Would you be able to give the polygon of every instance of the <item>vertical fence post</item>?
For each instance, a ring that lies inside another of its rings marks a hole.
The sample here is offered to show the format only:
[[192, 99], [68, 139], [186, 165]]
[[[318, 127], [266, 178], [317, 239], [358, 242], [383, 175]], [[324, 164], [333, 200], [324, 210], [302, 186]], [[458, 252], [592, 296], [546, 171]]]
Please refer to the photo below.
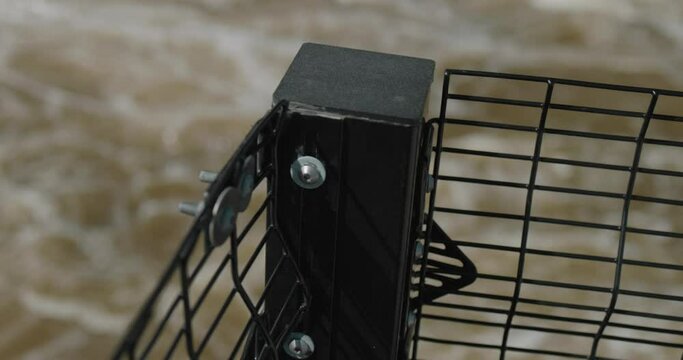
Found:
[[[309, 307], [296, 327], [287, 331], [307, 334], [315, 343], [315, 359], [395, 359], [405, 357], [406, 318], [411, 257], [413, 253], [415, 229], [414, 205], [422, 131], [424, 126], [423, 111], [433, 76], [434, 62], [430, 60], [304, 43], [273, 96], [275, 101], [288, 100], [289, 109], [281, 121], [276, 148], [277, 201], [273, 212], [285, 242], [296, 260], [311, 295]], [[266, 301], [266, 314], [278, 315], [277, 311], [284, 306], [286, 314], [297, 310], [283, 303], [292, 285], [286, 275], [274, 283]], [[268, 245], [266, 277], [272, 272], [283, 248]], [[321, 163], [310, 163], [312, 157]]]

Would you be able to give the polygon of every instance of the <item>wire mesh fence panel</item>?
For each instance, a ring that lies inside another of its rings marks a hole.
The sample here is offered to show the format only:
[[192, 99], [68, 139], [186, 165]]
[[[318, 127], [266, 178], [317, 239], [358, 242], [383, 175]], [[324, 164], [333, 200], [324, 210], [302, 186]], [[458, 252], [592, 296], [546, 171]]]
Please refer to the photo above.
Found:
[[[538, 77], [448, 69], [444, 78], [440, 117], [431, 121], [436, 127], [431, 174], [437, 181], [429, 196], [425, 246], [429, 249], [420, 274], [421, 303], [412, 358], [606, 358], [680, 358], [683, 351], [683, 192], [683, 96], [681, 92]], [[464, 277], [477, 277], [470, 285], [448, 288], [437, 298], [424, 296], [426, 288], [447, 288], [444, 275], [460, 281]], [[457, 246], [464, 256], [449, 261], [458, 271], [446, 275], [438, 266], [450, 260], [439, 256], [446, 245]], [[468, 268], [463, 258], [477, 266]]]
[[[276, 106], [255, 125], [236, 152], [219, 173], [204, 173], [199, 176], [210, 183], [202, 201], [196, 204], [182, 204], [180, 210], [195, 216], [193, 224], [151, 295], [133, 322], [113, 357], [118, 359], [173, 358], [273, 358], [291, 329], [297, 322], [308, 303], [307, 291], [300, 278], [296, 264], [287, 250], [276, 219], [271, 213], [277, 200], [276, 185], [278, 168], [273, 155], [279, 122], [286, 108], [285, 102]], [[289, 295], [282, 300], [283, 308], [278, 312], [265, 312], [265, 300], [274, 282], [290, 287]], [[276, 244], [283, 249], [272, 270], [264, 276], [266, 245]], [[296, 309], [295, 313], [285, 313], [284, 306]]]
[[439, 117], [425, 122], [421, 116], [434, 69], [433, 61], [305, 43], [273, 96], [280, 102], [257, 123], [220, 173], [203, 172], [199, 178], [210, 183], [201, 203], [181, 205], [181, 211], [193, 215], [195, 220], [163, 275], [117, 349], [114, 358], [384, 359], [453, 358], [545, 359], [550, 358], [615, 359], [638, 358], [680, 359], [683, 352], [683, 157], [683, 92], [481, 71], [446, 70]]

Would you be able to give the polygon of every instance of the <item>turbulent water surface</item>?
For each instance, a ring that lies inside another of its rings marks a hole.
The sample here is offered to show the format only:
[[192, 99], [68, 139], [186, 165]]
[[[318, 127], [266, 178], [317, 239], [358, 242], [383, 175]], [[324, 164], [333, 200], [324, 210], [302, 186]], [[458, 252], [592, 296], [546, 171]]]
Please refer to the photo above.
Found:
[[[0, 350], [3, 359], [100, 358], [108, 355], [176, 247], [190, 220], [174, 211], [179, 200], [198, 198], [204, 187], [195, 181], [198, 169], [219, 169], [254, 121], [269, 108], [271, 94], [302, 42], [313, 41], [436, 59], [438, 72], [447, 67], [528, 73], [678, 89], [683, 89], [683, 5], [680, 1], [646, 0], [412, 1], [365, 0], [301, 1], [182, 0], [164, 1], [0, 0], [0, 269]], [[613, 222], [621, 207], [597, 202], [580, 207], [552, 198], [539, 199], [538, 207], [548, 214], [585, 220]], [[444, 186], [443, 200], [500, 211], [519, 212], [515, 194], [481, 200], [482, 189]], [[522, 137], [493, 137], [488, 133], [453, 128], [445, 141], [504, 150], [528, 150], [529, 140]], [[544, 269], [530, 267], [528, 276], [562, 280], [567, 273], [576, 272], [585, 279], [598, 278], [609, 286], [614, 267], [601, 268], [558, 262]], [[443, 165], [446, 172], [485, 176], [528, 176], [525, 169], [486, 166], [480, 162], [453, 162]], [[481, 238], [505, 238], [508, 229], [480, 224], [465, 219], [443, 218], [450, 232]], [[683, 246], [667, 238], [656, 244], [631, 247], [627, 251], [664, 262], [680, 262]], [[605, 174], [582, 174], [551, 168], [543, 176], [576, 185], [601, 183], [622, 190], [625, 185]], [[681, 212], [641, 209], [639, 222], [664, 231], [681, 231]], [[427, 347], [425, 358], [498, 357], [496, 352], [478, 353], [464, 347]], [[683, 170], [681, 149], [666, 149], [646, 156], [645, 161], [663, 168]], [[596, 148], [561, 142], [543, 149], [559, 156], [596, 157]], [[642, 190], [673, 198], [683, 198], [683, 184], [654, 180], [640, 185]], [[475, 332], [481, 342], [498, 343], [499, 332], [478, 332], [463, 325], [433, 324], [434, 333]], [[536, 230], [537, 238], [550, 234], [575, 251], [596, 246], [557, 229]], [[512, 273], [517, 259], [481, 255], [480, 268], [501, 273]], [[510, 340], [521, 346], [554, 345], [554, 340], [525, 332]], [[618, 133], [633, 130], [626, 122], [612, 121], [587, 128]], [[676, 272], [666, 274], [670, 293], [679, 294], [683, 278]], [[441, 80], [437, 74], [428, 115], [435, 115]], [[661, 136], [681, 140], [682, 128], [659, 129]], [[615, 107], [639, 106], [626, 97], [610, 99]], [[617, 356], [645, 358], [648, 350], [634, 350]], [[683, 104], [672, 103], [669, 112], [683, 115]], [[614, 256], [614, 243], [601, 247], [606, 256]], [[607, 161], [631, 157], [627, 149]], [[482, 110], [473, 107], [458, 110], [470, 115]], [[484, 85], [468, 84], [470, 89], [488, 91]], [[643, 285], [653, 291], [664, 291], [655, 284]], [[519, 236], [515, 234], [509, 245], [518, 246]], [[680, 305], [668, 312], [682, 314]], [[660, 356], [680, 356], [680, 350]], [[606, 297], [593, 300], [606, 305]]]

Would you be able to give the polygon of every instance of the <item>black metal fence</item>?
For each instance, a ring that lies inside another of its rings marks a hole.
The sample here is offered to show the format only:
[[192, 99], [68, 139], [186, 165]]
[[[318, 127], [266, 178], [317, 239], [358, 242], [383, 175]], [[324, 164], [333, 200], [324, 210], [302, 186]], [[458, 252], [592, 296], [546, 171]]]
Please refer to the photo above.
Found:
[[[441, 213], [445, 222], [482, 218], [481, 230], [499, 225], [515, 234], [504, 244], [505, 233], [486, 239], [476, 236], [452, 239], [478, 265], [480, 273], [464, 271], [463, 276], [473, 276], [487, 285], [454, 291], [448, 299], [424, 301], [418, 320], [418, 343], [427, 342], [485, 349], [480, 356], [505, 358], [510, 353], [527, 358], [535, 355], [575, 358], [600, 358], [624, 357], [625, 351], [609, 351], [615, 348], [630, 349], [627, 345], [640, 344], [655, 359], [667, 354], [673, 358], [680, 357], [683, 341], [682, 247], [683, 231], [678, 215], [683, 204], [681, 188], [672, 187], [671, 180], [683, 178], [683, 168], [678, 161], [669, 162], [667, 167], [650, 167], [659, 154], [676, 152], [683, 157], [683, 142], [676, 139], [683, 133], [666, 126], [683, 122], [683, 116], [660, 112], [659, 108], [681, 109], [682, 92], [529, 76], [448, 69], [444, 78], [440, 118], [431, 121], [438, 127], [432, 174], [438, 181], [431, 194], [426, 245], [432, 254], [442, 248], [434, 245], [434, 216]], [[442, 193], [442, 186], [483, 186], [481, 200], [510, 201], [501, 191], [517, 191], [525, 199], [517, 205], [518, 212], [502, 212], [472, 208]], [[493, 130], [500, 137], [530, 134], [522, 140], [530, 145], [526, 153], [498, 150], [498, 143], [445, 143], [445, 132], [466, 133], [472, 130]], [[603, 170], [601, 174], [577, 187], [554, 185], [552, 177], [538, 178], [543, 165], [566, 167], [571, 175], [576, 168]], [[610, 223], [577, 219], [576, 212], [589, 213], [596, 201], [612, 198], [620, 216]], [[498, 173], [499, 178], [478, 174], [453, 174], [461, 168], [443, 169], [443, 162], [464, 163], [473, 159], [485, 165], [519, 170]], [[576, 159], [561, 151], [552, 152], [553, 146], [568, 138], [593, 140], [598, 146], [590, 149], [589, 159]], [[466, 106], [503, 106], [496, 119], [472, 119], [448, 116], [453, 107]], [[566, 276], [570, 281], [549, 280], [542, 270], [528, 276], [530, 262], [538, 269], [552, 269], [553, 262], [570, 259], [568, 270], [581, 276]], [[481, 96], [456, 87], [459, 83], [490, 81], [491, 88], [510, 90], [503, 96]], [[593, 115], [601, 116], [594, 121], [612, 123], [607, 128], [620, 130], [621, 134], [571, 129]], [[552, 333], [556, 338], [537, 345], [510, 342], [515, 333], [532, 332], [536, 337]], [[531, 245], [530, 235], [534, 226], [545, 226], [557, 232], [570, 234], [569, 239], [537, 238]], [[677, 253], [674, 257], [647, 261], [640, 258], [646, 252], [637, 250], [661, 246]], [[554, 202], [554, 206], [584, 206], [552, 216], [544, 216], [542, 207], [534, 207], [535, 201]], [[653, 210], [668, 221], [658, 224], [652, 219], [638, 219], [639, 226], [632, 225], [634, 206], [641, 212]], [[454, 325], [448, 336], [424, 335], [419, 329], [425, 321], [442, 330], [446, 323]], [[491, 258], [502, 259], [512, 253], [516, 264], [501, 273], [499, 265], [491, 266]], [[582, 100], [593, 101], [597, 106], [583, 104], [573, 96], [555, 100], [568, 87], [571, 94], [588, 92]], [[597, 269], [612, 279], [596, 286], [599, 273], [585, 274], [580, 267]], [[641, 174], [665, 178], [661, 184], [636, 183]], [[434, 272], [428, 256], [423, 264], [422, 287]], [[625, 179], [611, 191], [594, 190], [618, 177]], [[610, 98], [632, 105], [630, 109], [607, 108]], [[648, 131], [662, 126], [667, 139], [652, 137]], [[515, 108], [531, 109], [531, 118], [521, 119]], [[524, 181], [509, 181], [520, 173], [528, 175]], [[563, 302], [552, 295], [564, 291]], [[610, 158], [610, 152], [616, 151], [621, 159]], [[612, 347], [601, 346], [607, 341], [617, 343]], [[629, 144], [627, 153], [617, 146]], [[627, 246], [639, 245], [627, 254]], [[480, 331], [482, 328], [500, 330], [493, 332]], [[605, 240], [614, 233], [616, 241]], [[639, 279], [639, 283], [628, 281], [629, 277]], [[584, 293], [603, 294], [596, 298]], [[630, 96], [633, 102], [623, 101]]]
[[[390, 113], [399, 108], [416, 109], [423, 106], [424, 88], [417, 92], [416, 107], [406, 106], [405, 97], [373, 93], [374, 100], [399, 99], [396, 108], [384, 104], [362, 103], [372, 116], [327, 104], [279, 103], [257, 123], [220, 173], [202, 175], [210, 184], [200, 203], [182, 208], [196, 217], [192, 227], [116, 351], [114, 359], [177, 358], [317, 358], [453, 358], [457, 353], [469, 358], [624, 358], [646, 354], [659, 358], [680, 358], [683, 347], [683, 221], [683, 181], [683, 166], [676, 156], [683, 156], [682, 92], [527, 76], [448, 69], [444, 78], [440, 115], [425, 124]], [[337, 66], [347, 64], [351, 73], [378, 60], [432, 72], [428, 61], [305, 44], [310, 47], [292, 67], [281, 93], [335, 102], [302, 85], [325, 81], [324, 66], [341, 82], [349, 80]], [[289, 164], [316, 155], [323, 163], [298, 165], [328, 168], [325, 185], [313, 192], [304, 184], [320, 174], [303, 171], [298, 182]], [[387, 75], [372, 79], [372, 88], [391, 93], [393, 80]], [[313, 80], [304, 71], [318, 56], [322, 57]], [[336, 92], [354, 90], [354, 83], [334, 87]], [[419, 77], [414, 82], [428, 88], [428, 79]], [[374, 109], [389, 112], [389, 117], [378, 116]], [[335, 62], [336, 55], [349, 61]]]
[[[158, 284], [134, 321], [116, 352], [114, 358], [142, 359], [149, 358], [195, 358], [217, 357], [206, 350], [210, 342], [219, 343], [221, 348], [232, 347], [223, 357], [236, 358], [272, 358], [308, 306], [308, 292], [300, 277], [282, 276], [298, 273], [297, 266], [283, 241], [276, 218], [271, 214], [277, 201], [276, 185], [278, 166], [272, 161], [278, 127], [287, 105], [283, 102], [276, 106], [255, 125], [234, 155], [218, 174], [206, 176], [211, 182], [202, 201], [194, 207], [195, 220]], [[245, 278], [251, 273], [263, 278], [263, 268], [253, 268], [258, 259], [265, 257], [265, 247], [277, 243], [282, 250], [273, 270], [263, 282], [263, 287], [251, 292], [245, 285]], [[286, 314], [282, 311], [270, 313], [264, 311], [266, 297], [275, 282], [289, 288], [288, 295], [282, 299], [283, 306], [295, 306], [295, 314]], [[198, 313], [207, 306], [208, 298], [212, 295], [217, 298], [211, 314], [206, 314], [209, 320], [201, 323], [198, 319]], [[217, 336], [216, 331], [224, 323], [237, 321], [241, 331], [232, 330]], [[270, 182], [259, 200], [254, 192], [265, 180]], [[238, 219], [240, 215], [249, 219], [240, 229]], [[227, 319], [225, 314], [236, 307], [238, 312]], [[205, 281], [198, 285], [200, 275], [204, 275]], [[260, 238], [248, 235], [258, 233]], [[206, 265], [213, 261], [214, 267]], [[264, 228], [256, 229], [257, 224]]]

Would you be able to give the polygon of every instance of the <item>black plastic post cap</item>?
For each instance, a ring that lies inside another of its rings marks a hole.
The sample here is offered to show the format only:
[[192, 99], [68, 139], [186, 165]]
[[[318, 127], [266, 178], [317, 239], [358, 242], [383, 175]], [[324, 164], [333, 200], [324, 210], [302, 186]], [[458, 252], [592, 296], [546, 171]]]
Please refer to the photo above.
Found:
[[304, 43], [300, 49], [275, 92], [273, 96], [274, 103], [285, 100], [346, 112], [376, 115], [411, 122], [422, 120], [426, 100], [433, 78], [435, 64], [432, 60], [353, 49], [310, 43]]

